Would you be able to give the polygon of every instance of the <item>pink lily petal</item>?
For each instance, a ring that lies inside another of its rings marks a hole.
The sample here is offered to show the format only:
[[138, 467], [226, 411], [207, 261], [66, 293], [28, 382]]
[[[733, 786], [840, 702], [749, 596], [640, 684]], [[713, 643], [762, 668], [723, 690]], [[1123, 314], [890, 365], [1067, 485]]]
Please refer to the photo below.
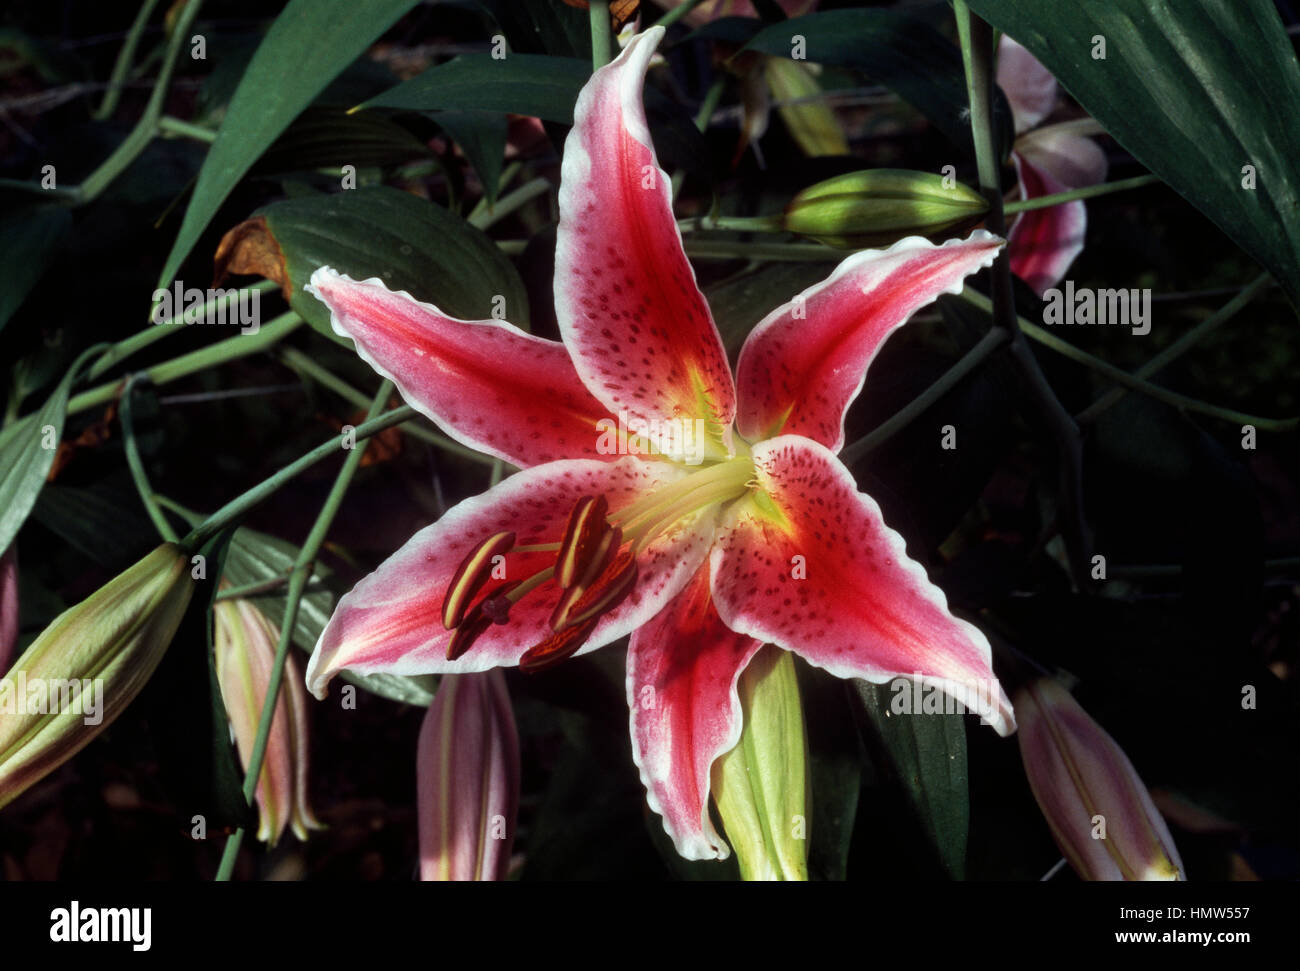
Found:
[[18, 617], [19, 611], [16, 545], [12, 543], [0, 559], [0, 676], [6, 672], [13, 655], [18, 633]]
[[1108, 171], [1108, 159], [1100, 145], [1092, 138], [1077, 133], [1069, 122], [1040, 128], [1019, 137], [1015, 144], [1015, 152], [1039, 171], [1047, 174], [1066, 189], [1075, 189], [1104, 182]]
[[[462, 501], [435, 523], [423, 529], [340, 600], [311, 657], [306, 677], [309, 691], [322, 698], [332, 677], [344, 667], [359, 673], [469, 673], [517, 663], [524, 652], [552, 632], [548, 622], [561, 594], [554, 578], [545, 581], [512, 608], [508, 624], [491, 624], [463, 657], [451, 662], [445, 657], [450, 636], [440, 619], [443, 596], [459, 564], [483, 539], [502, 531], [516, 532], [518, 546], [560, 542], [572, 508], [582, 496], [604, 494], [613, 514], [657, 487], [688, 473], [670, 463], [625, 457], [615, 462], [571, 459], [522, 470], [486, 493]], [[699, 515], [685, 525], [677, 525], [649, 544], [638, 556], [638, 581], [629, 597], [600, 620], [587, 644], [577, 653], [585, 653], [625, 635], [654, 616], [683, 587], [705, 557], [712, 534], [712, 519]], [[481, 595], [555, 565], [555, 552], [512, 552], [506, 555], [505, 576], [489, 580]]]
[[784, 433], [806, 436], [838, 452], [844, 441], [843, 418], [848, 406], [861, 390], [868, 366], [887, 337], [916, 311], [942, 294], [960, 292], [965, 277], [993, 263], [1003, 240], [979, 229], [966, 240], [950, 240], [939, 247], [920, 237], [908, 237], [883, 250], [862, 250], [843, 261], [829, 277], [771, 313], [754, 328], [742, 348], [738, 363], [739, 431], [750, 442]]
[[1005, 34], [1000, 39], [997, 62], [997, 83], [1006, 95], [1012, 109], [1015, 131], [1019, 133], [1034, 127], [1050, 114], [1058, 100], [1058, 83], [1050, 71], [1021, 45]]
[[565, 143], [559, 198], [560, 216], [556, 250], [555, 301], [562, 337], [586, 386], [610, 410], [640, 421], [702, 420], [725, 448], [735, 410], [734, 389], [721, 340], [687, 257], [671, 209], [671, 184], [656, 160], [641, 99], [646, 68], [665, 31], [657, 26], [634, 38], [613, 62], [597, 71], [583, 89], [575, 109], [575, 124]]
[[761, 646], [761, 642], [734, 632], [723, 624], [711, 601], [708, 572], [703, 566], [682, 592], [650, 622], [632, 634], [627, 660], [627, 686], [634, 760], [647, 791], [648, 805], [662, 817], [665, 829], [685, 859], [726, 859], [730, 850], [714, 828], [709, 815], [710, 772], [714, 761], [737, 744], [742, 730], [742, 710], [736, 687], [740, 674]]
[[[1079, 200], [1059, 205], [1030, 210], [1020, 214], [1008, 233], [1008, 256], [1012, 272], [1021, 278], [1041, 297], [1062, 279], [1084, 246], [1087, 221], [1085, 204]], [[1038, 168], [1017, 153], [1013, 153], [1022, 189], [1022, 197], [1028, 199], [1066, 191], [1066, 187], [1047, 172]]]
[[330, 308], [334, 331], [353, 340], [358, 354], [380, 374], [393, 380], [407, 402], [461, 443], [525, 468], [561, 458], [598, 457], [599, 421], [608, 415], [579, 379], [563, 344], [532, 336], [501, 320], [460, 321], [404, 292], [391, 292], [378, 277], [358, 282], [325, 266], [315, 271], [307, 289]]
[[990, 644], [976, 627], [951, 615], [943, 592], [929, 581], [923, 568], [907, 556], [904, 539], [885, 525], [875, 501], [858, 492], [851, 475], [823, 445], [792, 434], [759, 443], [753, 451], [757, 483], [771, 502], [738, 503], [718, 526], [718, 540], [710, 557], [713, 600], [724, 623], [735, 631], [789, 649], [839, 678], [855, 677], [882, 684], [902, 675], [935, 686], [963, 703], [1004, 736], [1016, 727], [1011, 706], [992, 671]]

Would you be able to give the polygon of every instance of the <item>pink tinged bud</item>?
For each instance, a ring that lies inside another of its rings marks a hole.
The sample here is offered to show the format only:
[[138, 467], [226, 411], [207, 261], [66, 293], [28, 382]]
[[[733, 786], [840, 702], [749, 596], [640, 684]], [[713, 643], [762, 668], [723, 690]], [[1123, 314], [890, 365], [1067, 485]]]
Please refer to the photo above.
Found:
[[6, 672], [16, 644], [18, 632], [18, 598], [16, 546], [12, 544], [0, 559], [0, 676]]
[[73, 756], [116, 719], [149, 680], [176, 633], [194, 590], [188, 554], [174, 543], [163, 544], [78, 604], [60, 614], [0, 678], [0, 808]]
[[[258, 839], [275, 845], [288, 825], [300, 840], [306, 839], [310, 830], [324, 828], [312, 813], [307, 794], [308, 754], [306, 696], [302, 673], [291, 655], [286, 664], [256, 793], [260, 819]], [[218, 600], [214, 607], [215, 636], [214, 641], [217, 678], [241, 761], [246, 770], [252, 753], [272, 671], [279, 633], [274, 626], [248, 599]]]
[[1065, 688], [1053, 679], [1043, 678], [1019, 690], [1014, 702], [1020, 725], [1018, 737], [1025, 769], [1034, 795], [1064, 856], [1080, 876], [1087, 880], [1184, 880], [1182, 863], [1166, 825], [1134, 767], [1115, 741], [1082, 709]]
[[503, 880], [508, 870], [518, 811], [520, 770], [518, 736], [503, 674], [496, 669], [479, 674], [444, 675], [423, 723], [418, 741], [417, 776], [421, 880]]

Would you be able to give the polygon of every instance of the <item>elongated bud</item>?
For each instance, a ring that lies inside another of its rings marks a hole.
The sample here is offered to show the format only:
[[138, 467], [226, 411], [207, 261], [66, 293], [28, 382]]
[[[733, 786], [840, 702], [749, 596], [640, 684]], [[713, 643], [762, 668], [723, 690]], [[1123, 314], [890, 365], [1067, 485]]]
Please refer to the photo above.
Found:
[[712, 794], [728, 840], [737, 857], [743, 880], [806, 880], [808, 824], [807, 750], [803, 714], [792, 655], [769, 644], [757, 653], [737, 682], [744, 720], [741, 738], [737, 745], [714, 763], [711, 776]]
[[849, 248], [887, 244], [909, 235], [930, 236], [976, 223], [988, 209], [986, 199], [972, 188], [941, 174], [906, 170], [874, 169], [849, 173], [820, 182], [800, 192], [787, 206], [782, 223], [784, 229], [835, 246]]
[[1064, 856], [1080, 876], [1088, 880], [1183, 880], [1182, 864], [1167, 827], [1129, 759], [1112, 738], [1083, 710], [1064, 687], [1052, 678], [1041, 678], [1016, 693], [1015, 706], [1019, 721], [1019, 742], [1026, 773], [1036, 799]]
[[6, 672], [15, 648], [18, 634], [19, 611], [17, 576], [16, 546], [12, 544], [0, 559], [0, 676]]
[[[274, 663], [279, 633], [273, 624], [249, 601], [242, 599], [218, 600], [214, 606], [214, 648], [218, 683], [243, 766], [246, 770], [252, 753]], [[274, 845], [288, 825], [299, 839], [306, 839], [310, 830], [324, 828], [312, 813], [307, 796], [308, 746], [305, 684], [296, 661], [288, 656], [256, 791], [260, 822], [257, 839]]]
[[520, 771], [518, 737], [503, 674], [495, 669], [483, 673], [444, 675], [420, 731], [417, 756], [417, 782], [421, 880], [501, 880], [507, 875], [518, 812]]
[[84, 747], [121, 713], [149, 680], [176, 633], [194, 589], [187, 552], [166, 542], [83, 601], [60, 614], [0, 678], [0, 807], [6, 804]]

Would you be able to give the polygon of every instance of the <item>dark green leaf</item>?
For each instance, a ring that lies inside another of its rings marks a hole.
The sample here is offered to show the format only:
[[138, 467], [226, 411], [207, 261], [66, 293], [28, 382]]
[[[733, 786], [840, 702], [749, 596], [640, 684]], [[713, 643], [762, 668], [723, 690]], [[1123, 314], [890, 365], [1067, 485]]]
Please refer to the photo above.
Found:
[[0, 218], [0, 331], [40, 278], [71, 226], [71, 217], [67, 208], [54, 204], [42, 204], [13, 209]]
[[[891, 704], [896, 694], [890, 685], [878, 686], [855, 680], [865, 713], [874, 730], [866, 740], [874, 757], [885, 764], [902, 787], [911, 808], [931, 839], [940, 862], [951, 877], [961, 879], [964, 874], [970, 812], [964, 722], [961, 714], [924, 714], [916, 712], [914, 703], [909, 714], [891, 713]], [[910, 693], [914, 683], [906, 681], [907, 689]]]
[[[1295, 119], [1300, 103], [1300, 72], [1292, 46], [1271, 0], [1181, 0], [1173, 10], [1168, 0], [1113, 0], [1107, 3], [1044, 4], [1035, 0], [970, 0], [972, 9], [1028, 48], [1124, 148], [1208, 216], [1285, 287], [1294, 305], [1300, 307], [1300, 131]], [[1244, 165], [1255, 167], [1256, 189], [1243, 187]], [[1093, 59], [1095, 38], [1106, 38], [1105, 59]]]
[[253, 168], [256, 173], [282, 173], [350, 164], [356, 167], [389, 166], [432, 156], [428, 147], [405, 128], [390, 119], [375, 113], [350, 113], [340, 108], [312, 108], [304, 112], [261, 158]]
[[384, 107], [423, 111], [444, 109], [504, 112], [535, 116], [544, 120], [568, 124], [573, 122], [573, 110], [579, 91], [591, 75], [590, 63], [579, 59], [530, 54], [511, 54], [503, 59], [494, 59], [490, 53], [465, 55], [433, 67], [365, 103], [363, 107]]
[[507, 124], [505, 114], [480, 111], [441, 111], [431, 117], [458, 145], [478, 175], [489, 203], [496, 201], [506, 144]]
[[356, 279], [381, 278], [391, 290], [404, 290], [457, 318], [475, 320], [492, 317], [497, 295], [505, 298], [505, 319], [526, 330], [529, 318], [526, 291], [513, 265], [488, 236], [440, 206], [389, 187], [371, 187], [327, 195], [317, 195], [280, 201], [260, 210], [285, 259], [293, 308], [320, 332], [333, 337], [326, 307], [303, 289], [313, 271], [325, 264]]
[[179, 232], [160, 277], [160, 285], [168, 284], [232, 189], [268, 147], [335, 77], [415, 4], [417, 0], [291, 0], [276, 19], [260, 45], [231, 100], [218, 135], [204, 163]]
[[0, 551], [7, 549], [33, 507], [53, 463], [65, 419], [71, 386], [85, 360], [102, 349], [101, 345], [82, 355], [71, 367], [41, 409], [17, 421], [0, 431]]
[[[242, 586], [288, 575], [300, 551], [292, 544], [278, 538], [246, 528], [237, 530], [231, 543], [225, 566], [225, 579], [234, 586]], [[318, 564], [308, 586], [314, 591], [301, 598], [293, 635], [294, 643], [307, 652], [312, 652], [334, 608], [334, 595], [328, 590], [315, 590], [329, 578], [329, 571]], [[431, 703], [437, 681], [431, 676], [407, 677], [385, 674], [358, 676], [345, 671], [341, 675], [343, 679], [381, 697], [423, 707]], [[279, 627], [284, 615], [284, 588], [280, 587], [265, 595], [250, 598], [275, 626]]]

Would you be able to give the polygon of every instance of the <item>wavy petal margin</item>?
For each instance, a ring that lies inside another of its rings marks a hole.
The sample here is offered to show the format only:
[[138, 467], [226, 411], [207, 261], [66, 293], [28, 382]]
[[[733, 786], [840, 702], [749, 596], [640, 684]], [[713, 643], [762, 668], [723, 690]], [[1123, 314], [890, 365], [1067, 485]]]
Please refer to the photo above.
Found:
[[758, 483], [766, 499], [738, 504], [718, 527], [718, 539], [711, 555], [711, 583], [714, 603], [723, 622], [735, 631], [790, 650], [839, 678], [860, 678], [879, 684], [904, 676], [940, 688], [1005, 736], [1016, 729], [1012, 708], [991, 668], [991, 646], [977, 627], [950, 614], [944, 593], [929, 581], [923, 568], [907, 556], [904, 539], [885, 525], [875, 501], [858, 491], [851, 475], [824, 446], [798, 436], [782, 436], [756, 445], [753, 455]]

